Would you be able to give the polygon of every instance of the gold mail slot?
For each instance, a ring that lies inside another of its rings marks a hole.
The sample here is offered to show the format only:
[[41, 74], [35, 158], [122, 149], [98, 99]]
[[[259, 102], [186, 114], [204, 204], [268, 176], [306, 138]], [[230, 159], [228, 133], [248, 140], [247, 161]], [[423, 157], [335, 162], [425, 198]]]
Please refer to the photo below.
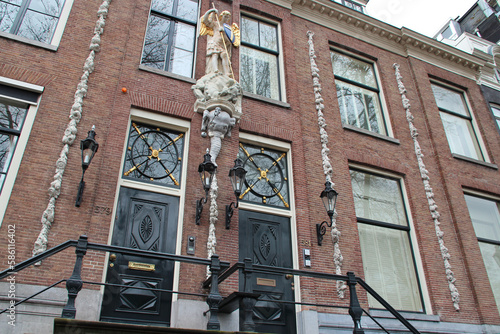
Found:
[[155, 271], [155, 264], [150, 264], [137, 262], [129, 261], [128, 266], [129, 269], [145, 271]]
[[276, 280], [272, 279], [261, 278], [257, 278], [257, 285], [268, 286], [272, 287], [276, 287]]

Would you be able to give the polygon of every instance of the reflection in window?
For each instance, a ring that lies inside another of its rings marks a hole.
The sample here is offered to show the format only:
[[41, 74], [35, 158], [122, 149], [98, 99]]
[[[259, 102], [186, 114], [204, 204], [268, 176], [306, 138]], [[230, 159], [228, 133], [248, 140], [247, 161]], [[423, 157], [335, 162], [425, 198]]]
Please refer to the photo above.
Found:
[[65, 1], [66, 0], [0, 0], [0, 31], [9, 33], [44, 43], [50, 43], [59, 20]]
[[10, 163], [16, 147], [18, 139], [21, 133], [23, 124], [26, 117], [29, 105], [25, 103], [14, 102], [7, 100], [0, 99], [0, 192], [9, 169]]
[[331, 51], [331, 57], [335, 79], [338, 100], [341, 116], [342, 123], [350, 125], [373, 132], [385, 135], [387, 134], [382, 114], [379, 98], [379, 90], [374, 70], [373, 64], [353, 58], [337, 52]]
[[495, 119], [498, 130], [500, 131], [500, 106], [492, 105], [491, 106], [491, 110], [493, 114], [494, 118]]
[[431, 84], [436, 103], [440, 111], [440, 115], [447, 138], [451, 152], [457, 154], [478, 160], [484, 160], [482, 153], [479, 147], [478, 141], [473, 128], [472, 121], [465, 99], [464, 94], [460, 92], [434, 84]]
[[465, 198], [469, 212], [478, 241], [487, 273], [499, 312], [500, 312], [500, 202], [489, 200], [475, 196], [465, 195]]
[[[351, 169], [351, 178], [360, 242], [364, 271], [367, 283], [395, 308], [399, 310], [423, 312], [423, 307], [415, 264], [411, 246], [408, 221], [399, 180], [375, 175]], [[370, 294], [367, 299], [371, 308], [383, 308]]]
[[252, 93], [277, 100], [281, 99], [280, 95], [279, 76], [278, 57], [279, 55], [277, 26], [255, 19], [247, 17], [241, 17], [241, 30], [240, 71], [240, 83], [243, 90]]
[[195, 0], [153, 0], [144, 45], [141, 63], [150, 67], [184, 76], [191, 77], [192, 73], [196, 31], [196, 27], [198, 12], [198, 2]]

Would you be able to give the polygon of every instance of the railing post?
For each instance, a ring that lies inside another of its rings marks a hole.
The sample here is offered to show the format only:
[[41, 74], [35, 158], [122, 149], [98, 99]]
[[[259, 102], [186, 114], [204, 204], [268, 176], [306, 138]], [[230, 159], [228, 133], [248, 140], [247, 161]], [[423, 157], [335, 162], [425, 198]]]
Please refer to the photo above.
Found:
[[67, 303], [62, 312], [62, 318], [74, 319], [76, 314], [75, 301], [79, 291], [82, 289], [83, 283], [81, 277], [81, 273], [83, 258], [87, 250], [88, 240], [87, 236], [83, 235], [79, 238], [76, 248], [75, 252], [77, 257], [75, 263], [73, 272], [70, 278], [66, 281], [66, 286], [68, 293], [68, 299]]
[[218, 283], [218, 279], [220, 268], [221, 270], [219, 256], [214, 254], [211, 258], [210, 270], [212, 279], [210, 292], [207, 298], [207, 303], [209, 306], [210, 313], [210, 317], [207, 326], [207, 330], [220, 330], [220, 323], [218, 317], [219, 305], [222, 300], [222, 298], [219, 292]]
[[364, 334], [364, 330], [362, 329], [361, 322], [361, 318], [363, 311], [360, 305], [356, 292], [356, 287], [355, 287], [357, 283], [356, 278], [353, 272], [347, 272], [348, 279], [347, 283], [349, 287], [350, 296], [350, 300], [349, 313], [352, 318], [354, 323], [354, 327], [353, 334]]
[[[240, 306], [244, 311], [240, 314], [241, 331], [246, 331], [251, 332], [255, 331], [255, 324], [253, 320], [253, 309], [257, 301], [256, 298], [246, 296], [242, 298]], [[244, 293], [253, 293], [252, 284], [252, 260], [249, 258], [245, 258], [244, 261], [243, 273], [244, 279]]]

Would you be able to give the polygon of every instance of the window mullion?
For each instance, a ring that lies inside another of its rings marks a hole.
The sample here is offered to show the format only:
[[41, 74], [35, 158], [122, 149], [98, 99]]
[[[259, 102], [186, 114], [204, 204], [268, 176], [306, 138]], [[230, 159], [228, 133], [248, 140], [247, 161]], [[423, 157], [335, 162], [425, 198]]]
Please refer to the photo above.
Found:
[[29, 6], [31, 0], [23, 0], [23, 1], [20, 7], [18, 14], [17, 14], [10, 31], [13, 34], [17, 34], [20, 28], [22, 22]]

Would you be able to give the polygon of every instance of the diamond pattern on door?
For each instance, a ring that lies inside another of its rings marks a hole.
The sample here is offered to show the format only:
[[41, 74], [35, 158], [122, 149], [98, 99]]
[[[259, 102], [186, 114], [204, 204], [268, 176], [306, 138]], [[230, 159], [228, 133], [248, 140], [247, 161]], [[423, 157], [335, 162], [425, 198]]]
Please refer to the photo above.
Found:
[[133, 277], [124, 275], [120, 275], [123, 283], [122, 284], [128, 286], [120, 288], [120, 298], [121, 304], [117, 310], [122, 311], [146, 312], [154, 314], [159, 314], [159, 308], [160, 304], [158, 303], [160, 296], [160, 292], [156, 291], [141, 289], [144, 288], [157, 288], [162, 280], [147, 280], [136, 277]]
[[147, 250], [152, 250], [154, 251], [158, 249], [158, 242], [160, 237], [163, 212], [162, 208], [151, 204], [147, 205], [134, 203], [134, 213], [132, 219], [132, 223], [131, 230], [132, 230], [130, 243], [131, 247]]
[[254, 241], [254, 263], [258, 264], [276, 266], [277, 260], [277, 255], [278, 241], [276, 236], [275, 227], [265, 224], [255, 224], [253, 229], [254, 233], [253, 239]]

